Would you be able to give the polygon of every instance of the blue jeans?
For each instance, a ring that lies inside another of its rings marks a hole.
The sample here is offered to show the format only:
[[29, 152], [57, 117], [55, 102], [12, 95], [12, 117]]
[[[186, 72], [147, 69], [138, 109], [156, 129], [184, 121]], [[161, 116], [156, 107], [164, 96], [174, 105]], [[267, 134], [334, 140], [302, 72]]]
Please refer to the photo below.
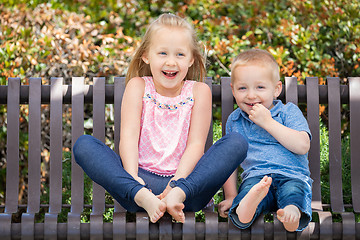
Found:
[[245, 224], [240, 222], [236, 213], [236, 209], [240, 202], [243, 198], [255, 184], [259, 183], [264, 176], [251, 177], [242, 182], [239, 188], [239, 193], [233, 202], [232, 206], [229, 211], [229, 216], [235, 226], [239, 227], [240, 229], [244, 229], [250, 227], [254, 220], [262, 213], [274, 212], [287, 206], [288, 205], [294, 205], [298, 207], [301, 212], [301, 216], [297, 232], [303, 230], [311, 220], [312, 211], [311, 210], [311, 198], [312, 200], [311, 187], [307, 183], [298, 179], [284, 176], [280, 174], [268, 174], [268, 176], [272, 177], [272, 182], [267, 195], [260, 203], [257, 208], [253, 218], [251, 222]]
[[[129, 174], [123, 167], [120, 156], [99, 140], [89, 135], [83, 135], [74, 143], [73, 152], [76, 161], [91, 179], [103, 187], [126, 209], [131, 212], [144, 211], [135, 203], [134, 198], [136, 194], [141, 188], [146, 187], [151, 190], [156, 195], [161, 193], [165, 188], [171, 178], [157, 175], [139, 168], [138, 175], [145, 181], [146, 185], [142, 185]], [[174, 181], [175, 185], [181, 188], [186, 193], [185, 207], [184, 211], [198, 211], [206, 206], [215, 194], [222, 186], [228, 178], [246, 157], [248, 144], [244, 137], [238, 133], [231, 133], [226, 135], [214, 144], [200, 159], [192, 172], [186, 178], [182, 178]]]

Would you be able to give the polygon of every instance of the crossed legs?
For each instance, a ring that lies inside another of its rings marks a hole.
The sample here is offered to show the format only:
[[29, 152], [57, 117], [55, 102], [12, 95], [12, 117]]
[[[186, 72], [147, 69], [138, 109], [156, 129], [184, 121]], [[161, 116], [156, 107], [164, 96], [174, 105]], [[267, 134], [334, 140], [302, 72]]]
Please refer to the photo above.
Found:
[[[247, 150], [247, 141], [239, 134], [232, 133], [225, 136], [211, 147], [198, 162], [195, 168], [188, 177], [177, 180], [178, 186], [171, 189], [164, 199], [160, 200], [156, 195], [160, 194], [165, 188], [170, 179], [157, 176], [150, 176], [156, 174], [150, 174], [147, 179], [140, 175], [151, 190], [136, 180], [124, 170], [120, 157], [106, 145], [94, 137], [86, 135], [80, 136], [74, 146], [73, 151], [76, 161], [83, 169], [86, 174], [94, 181], [105, 188], [126, 210], [133, 212], [144, 210], [148, 213], [151, 222], [155, 222], [159, 220], [167, 210], [177, 221], [184, 222], [185, 218], [183, 211], [197, 211], [203, 208], [236, 168], [245, 158]], [[139, 175], [141, 171], [139, 168]]]

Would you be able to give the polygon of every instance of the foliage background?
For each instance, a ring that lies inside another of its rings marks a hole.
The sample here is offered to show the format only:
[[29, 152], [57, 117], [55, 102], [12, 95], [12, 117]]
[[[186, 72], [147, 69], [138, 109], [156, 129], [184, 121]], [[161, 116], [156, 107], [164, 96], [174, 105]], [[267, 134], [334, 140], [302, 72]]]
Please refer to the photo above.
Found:
[[[356, 0], [295, 0], [291, 1], [279, 0], [245, 0], [241, 1], [229, 0], [220, 1], [216, 0], [157, 1], [145, 0], [53, 0], [49, 1], [39, 0], [0, 0], [0, 84], [6, 86], [8, 77], [20, 77], [23, 84], [28, 84], [29, 77], [42, 77], [44, 84], [49, 84], [50, 77], [64, 77], [67, 84], [71, 76], [85, 76], [90, 83], [93, 76], [105, 76], [110, 82], [112, 77], [125, 75], [130, 58], [139, 43], [147, 25], [161, 13], [170, 12], [185, 17], [194, 24], [206, 55], [208, 76], [214, 77], [216, 83], [221, 76], [230, 76], [230, 65], [233, 58], [244, 49], [255, 48], [267, 49], [273, 54], [280, 66], [282, 76], [297, 76], [300, 82], [304, 82], [306, 76], [315, 76], [320, 78], [320, 83], [324, 83], [327, 76], [336, 76], [341, 78], [343, 84], [347, 84], [347, 76], [360, 76], [360, 2]], [[20, 166], [24, 179], [20, 182], [21, 196], [19, 202], [26, 202], [27, 116], [27, 109], [25, 105], [21, 110], [20, 127], [22, 132], [20, 138], [21, 162]], [[48, 152], [48, 117], [48, 106], [43, 106], [43, 163], [42, 176], [46, 184], [49, 157]], [[0, 140], [0, 204], [4, 202], [6, 141]], [[0, 139], [6, 139], [6, 108], [0, 105]], [[64, 109], [64, 129], [69, 128], [70, 110]], [[69, 144], [64, 140], [64, 155], [69, 151]], [[111, 131], [107, 131], [107, 138], [112, 140]], [[45, 183], [43, 191], [47, 191]], [[67, 135], [64, 139], [70, 139]]]
[[359, 1], [345, 0], [334, 1], [330, 0], [315, 1], [305, 0], [284, 1], [270, 0], [221, 1], [213, 0], [188, 1], [114, 0], [86, 0], [64, 1], [54, 0], [50, 1], [36, 0], [0, 0], [1, 14], [0, 51], [0, 83], [5, 84], [7, 77], [17, 76], [25, 79], [31, 76], [43, 77], [46, 81], [51, 76], [103, 76], [124, 75], [131, 55], [139, 43], [148, 23], [163, 12], [172, 12], [189, 19], [195, 25], [199, 38], [206, 47], [208, 76], [228, 76], [230, 62], [241, 50], [253, 47], [267, 49], [275, 56], [281, 67], [282, 76], [296, 76], [302, 79], [306, 76], [315, 76], [323, 78], [327, 76], [338, 76], [344, 79], [350, 76], [359, 76], [360, 40], [360, 30]]

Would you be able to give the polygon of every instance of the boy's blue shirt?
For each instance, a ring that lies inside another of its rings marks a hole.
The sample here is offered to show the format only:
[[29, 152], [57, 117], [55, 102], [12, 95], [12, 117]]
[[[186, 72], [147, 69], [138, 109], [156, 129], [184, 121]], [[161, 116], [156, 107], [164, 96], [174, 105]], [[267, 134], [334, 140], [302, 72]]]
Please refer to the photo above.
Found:
[[[274, 173], [281, 174], [290, 177], [299, 179], [308, 183], [311, 188], [312, 180], [310, 177], [308, 154], [303, 155], [295, 154], [284, 147], [271, 135], [267, 131], [260, 127], [250, 120], [247, 113], [238, 108], [231, 113], [226, 124], [226, 133], [237, 132], [241, 134], [247, 139], [249, 146], [247, 156], [241, 165], [244, 171], [241, 176], [243, 181], [247, 178]], [[311, 133], [307, 122], [300, 109], [294, 104], [289, 102], [285, 105], [279, 100], [274, 100], [274, 107], [270, 110], [272, 118], [285, 126], [295, 130], [307, 132], [311, 140]]]

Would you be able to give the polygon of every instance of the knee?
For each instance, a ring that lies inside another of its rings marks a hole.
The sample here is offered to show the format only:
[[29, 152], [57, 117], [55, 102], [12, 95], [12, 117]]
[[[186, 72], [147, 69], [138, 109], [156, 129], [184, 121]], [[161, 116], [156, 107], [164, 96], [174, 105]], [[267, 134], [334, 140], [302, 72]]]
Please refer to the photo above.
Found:
[[225, 135], [226, 140], [227, 144], [232, 151], [238, 156], [242, 156], [244, 158], [246, 157], [248, 148], [248, 143], [246, 139], [239, 133], [235, 132], [233, 132]]
[[82, 157], [81, 157], [83, 154], [88, 152], [89, 148], [89, 147], [94, 140], [94, 137], [90, 135], [81, 135], [76, 141], [73, 147], [73, 153], [76, 161], [77, 163], [79, 159], [82, 159]]

